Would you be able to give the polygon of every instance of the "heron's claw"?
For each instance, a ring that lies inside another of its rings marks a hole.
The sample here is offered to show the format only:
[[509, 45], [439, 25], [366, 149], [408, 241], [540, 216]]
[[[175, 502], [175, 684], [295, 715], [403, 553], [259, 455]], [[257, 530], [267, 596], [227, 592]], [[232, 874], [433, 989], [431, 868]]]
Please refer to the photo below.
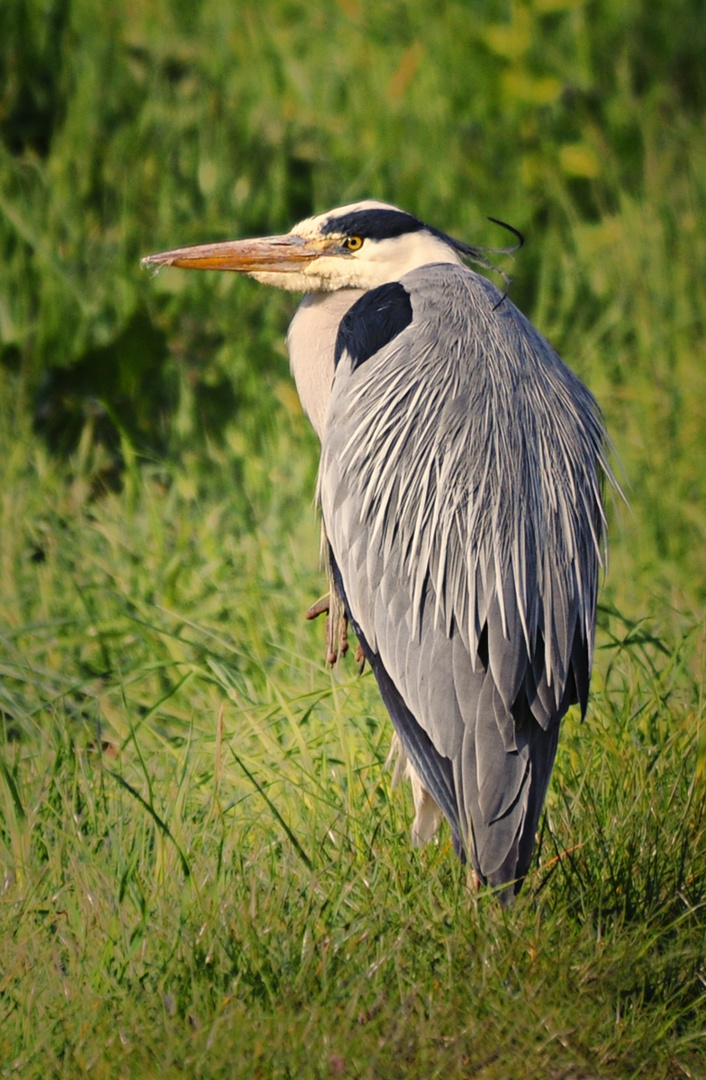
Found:
[[325, 594], [312, 604], [305, 613], [305, 618], [308, 620], [313, 620], [325, 612], [328, 613], [330, 606], [330, 599], [329, 594]]
[[[339, 602], [334, 602], [334, 612], [332, 616], [330, 594], [326, 594], [320, 598], [306, 610], [305, 617], [309, 620], [313, 620], [323, 613], [327, 613], [325, 629], [326, 645], [326, 661], [330, 666], [334, 666], [340, 657], [344, 656], [349, 649], [348, 634], [348, 619]], [[356, 660], [359, 655], [356, 651]]]
[[335, 632], [333, 621], [330, 615], [327, 617], [326, 624], [327, 646], [327, 661], [330, 666], [334, 666], [340, 657], [344, 656], [349, 649], [348, 634], [348, 619], [344, 613]]

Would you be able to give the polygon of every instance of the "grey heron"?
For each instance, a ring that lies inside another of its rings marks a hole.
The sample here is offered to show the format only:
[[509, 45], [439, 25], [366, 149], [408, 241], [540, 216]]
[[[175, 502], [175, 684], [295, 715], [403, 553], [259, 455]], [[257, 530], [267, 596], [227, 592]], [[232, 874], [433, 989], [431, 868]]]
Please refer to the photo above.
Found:
[[305, 293], [287, 332], [291, 367], [301, 402], [321, 442], [318, 495], [329, 556], [332, 599], [341, 601], [369, 663], [395, 728], [396, 774], [411, 779], [415, 806], [413, 842], [428, 841], [446, 816], [458, 855], [470, 859], [479, 883], [495, 887], [504, 903], [516, 896], [527, 873], [555, 756], [561, 719], [573, 703], [586, 712], [593, 652], [597, 587], [604, 546], [603, 479], [610, 476], [602, 418], [593, 396], [502, 291], [466, 263], [483, 260], [480, 252], [390, 204], [364, 200], [302, 221], [286, 235], [184, 248], [146, 257], [144, 265], [237, 271], [268, 285]]

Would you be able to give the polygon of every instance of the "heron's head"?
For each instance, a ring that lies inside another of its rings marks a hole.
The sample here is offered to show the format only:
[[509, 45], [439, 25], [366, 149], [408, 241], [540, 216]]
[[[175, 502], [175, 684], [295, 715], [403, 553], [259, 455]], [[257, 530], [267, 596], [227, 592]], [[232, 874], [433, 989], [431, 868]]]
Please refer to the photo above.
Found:
[[141, 262], [148, 267], [176, 266], [185, 268], [229, 270], [246, 274], [263, 283], [298, 292], [327, 292], [345, 288], [370, 289], [398, 279], [404, 274], [420, 266], [442, 262], [460, 263], [462, 259], [479, 257], [478, 251], [445, 235], [392, 205], [370, 200], [344, 206], [300, 222], [286, 235], [235, 241], [178, 249], [146, 257]]

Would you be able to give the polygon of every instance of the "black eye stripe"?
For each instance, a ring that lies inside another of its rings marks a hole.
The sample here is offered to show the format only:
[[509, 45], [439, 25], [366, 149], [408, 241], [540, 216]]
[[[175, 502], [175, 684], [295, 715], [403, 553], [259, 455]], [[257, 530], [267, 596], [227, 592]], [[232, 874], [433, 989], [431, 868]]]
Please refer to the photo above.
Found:
[[424, 224], [412, 215], [397, 210], [387, 209], [370, 209], [350, 212], [342, 215], [329, 217], [322, 225], [321, 232], [324, 236], [333, 233], [356, 236], [362, 239], [390, 239], [425, 228]]

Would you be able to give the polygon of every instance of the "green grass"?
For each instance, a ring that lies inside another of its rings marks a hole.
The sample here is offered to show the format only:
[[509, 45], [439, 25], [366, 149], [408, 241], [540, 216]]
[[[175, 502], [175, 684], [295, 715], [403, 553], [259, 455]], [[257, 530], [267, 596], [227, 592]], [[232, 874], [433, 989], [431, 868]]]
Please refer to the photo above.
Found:
[[[322, 637], [300, 615], [317, 586], [313, 516], [279, 530], [280, 495], [261, 478], [256, 543], [232, 509], [225, 470], [207, 502], [193, 496], [186, 476], [173, 475], [171, 486], [145, 467], [127, 480], [123, 493], [81, 503], [81, 479], [50, 463], [19, 423], [9, 421], [16, 462], [13, 515], [19, 526], [4, 553], [27, 605], [20, 622], [3, 629], [3, 862], [0, 1060], [7, 1076], [328, 1076], [514, 1076], [521, 1062], [524, 1076], [698, 1076], [704, 1060], [703, 1031], [706, 877], [704, 786], [696, 768], [703, 711], [695, 671], [699, 627], [668, 643], [604, 610], [592, 710], [584, 726], [573, 716], [566, 725], [536, 864], [517, 907], [506, 913], [490, 898], [471, 895], [445, 832], [438, 845], [416, 853], [406, 840], [411, 809], [382, 768], [390, 732], [370, 677], [357, 678], [352, 662], [334, 676], [321, 665]], [[272, 445], [269, 468], [295, 484], [302, 470]]]
[[[569, 0], [473, 4], [322, 3], [120, 2], [103, 11], [84, 0], [8, 0], [0, 17], [0, 1078], [336, 1077], [501, 1080], [676, 1080], [706, 1077], [706, 758], [704, 621], [706, 514], [706, 181], [702, 15], [697, 1], [609, 4]], [[281, 230], [306, 213], [367, 195], [390, 199], [473, 242], [504, 243], [485, 215], [506, 218], [528, 235], [512, 267], [512, 294], [595, 392], [606, 415], [631, 506], [609, 505], [611, 557], [602, 592], [591, 704], [586, 722], [567, 717], [534, 864], [517, 905], [504, 912], [490, 896], [470, 893], [447, 834], [420, 852], [409, 846], [410, 800], [384, 769], [391, 729], [369, 673], [360, 678], [350, 657], [333, 673], [323, 664], [323, 629], [302, 617], [322, 589], [313, 496], [317, 451], [288, 378], [282, 339], [292, 299], [226, 275], [141, 274], [139, 256], [180, 243]]]

